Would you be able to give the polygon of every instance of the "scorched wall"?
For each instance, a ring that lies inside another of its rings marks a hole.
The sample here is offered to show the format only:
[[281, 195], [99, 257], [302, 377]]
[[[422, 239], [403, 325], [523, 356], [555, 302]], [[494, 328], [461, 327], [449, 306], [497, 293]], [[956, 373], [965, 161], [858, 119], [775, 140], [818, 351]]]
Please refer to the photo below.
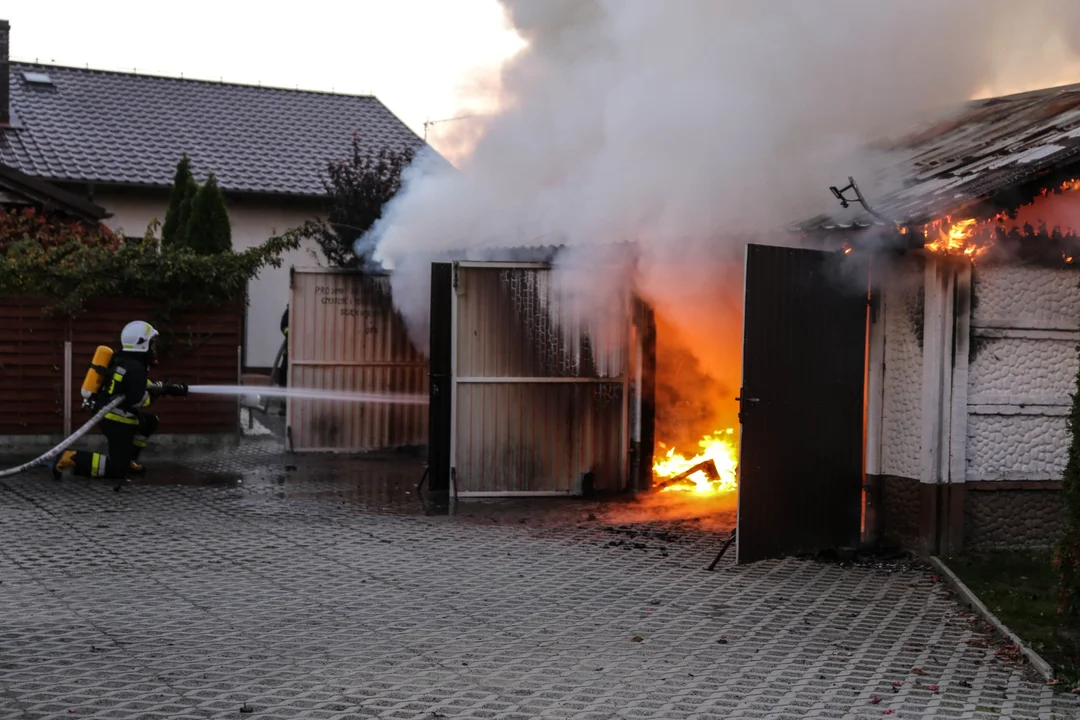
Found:
[[868, 536], [934, 553], [947, 553], [965, 549], [1052, 546], [1061, 528], [1063, 501], [1060, 490], [1069, 444], [1066, 421], [1078, 367], [1077, 346], [1080, 341], [1080, 276], [1075, 271], [1024, 265], [972, 265], [964, 258], [909, 256], [890, 263], [881, 280], [881, 300], [871, 337], [870, 388], [880, 387], [880, 403], [872, 402], [868, 430], [868, 444], [878, 443], [879, 453], [868, 452], [867, 473], [871, 491], [868, 507]]
[[967, 389], [967, 444], [965, 481], [969, 492], [965, 502], [965, 546], [989, 547], [1051, 545], [1061, 528], [1062, 500], [1058, 487], [1066, 462], [1069, 443], [1066, 421], [1078, 366], [1076, 346], [1080, 340], [1080, 292], [1077, 274], [1072, 270], [1029, 267], [974, 267], [970, 354]]

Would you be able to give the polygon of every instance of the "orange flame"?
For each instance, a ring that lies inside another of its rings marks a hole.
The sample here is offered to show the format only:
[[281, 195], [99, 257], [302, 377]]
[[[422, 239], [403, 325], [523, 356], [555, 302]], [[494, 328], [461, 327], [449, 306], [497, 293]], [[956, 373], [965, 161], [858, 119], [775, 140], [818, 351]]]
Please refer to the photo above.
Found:
[[948, 225], [947, 230], [941, 222], [930, 223], [924, 230], [924, 236], [929, 238], [931, 229], [937, 230], [938, 239], [924, 244], [925, 249], [935, 253], [950, 255], [961, 255], [969, 257], [973, 260], [989, 250], [989, 244], [974, 241], [978, 227], [978, 220], [971, 218], [952, 223], [950, 218], [946, 216], [945, 221]]
[[734, 442], [734, 430], [729, 428], [725, 431], [716, 431], [700, 440], [698, 444], [701, 450], [695, 457], [688, 458], [677, 452], [675, 448], [670, 448], [663, 458], [654, 463], [653, 470], [654, 475], [658, 480], [674, 477], [700, 463], [710, 459], [714, 462], [720, 476], [719, 480], [710, 480], [703, 471], [699, 471], [688, 477], [685, 481], [664, 488], [661, 492], [690, 492], [703, 495], [713, 495], [735, 491], [737, 487], [736, 472], [738, 464], [737, 453]]
[[[924, 243], [924, 248], [931, 252], [949, 255], [966, 256], [974, 260], [985, 253], [993, 245], [993, 239], [984, 230], [997, 223], [1004, 224], [1010, 222], [1010, 214], [1005, 210], [982, 221], [970, 218], [953, 223], [952, 218], [948, 217], [926, 224], [923, 228], [923, 236], [929, 241]], [[1074, 192], [1080, 190], [1080, 179], [1071, 179], [1051, 187], [1044, 188], [1040, 191], [1041, 197], [1045, 198], [1055, 194]], [[1063, 260], [1067, 263], [1072, 263], [1072, 258], [1063, 255]], [[906, 228], [900, 227], [900, 232], [906, 235]]]
[[1080, 190], [1080, 179], [1071, 179], [1063, 182], [1055, 188], [1043, 188], [1039, 193], [1044, 197], [1059, 191], [1062, 193]]

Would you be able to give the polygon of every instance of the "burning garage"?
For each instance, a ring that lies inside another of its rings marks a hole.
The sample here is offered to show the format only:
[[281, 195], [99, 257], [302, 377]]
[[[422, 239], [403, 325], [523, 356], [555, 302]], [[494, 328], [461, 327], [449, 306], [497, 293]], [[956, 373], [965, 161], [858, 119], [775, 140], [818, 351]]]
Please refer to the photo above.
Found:
[[[476, 123], [469, 150], [450, 171], [427, 167], [422, 153], [402, 177], [402, 189], [355, 248], [388, 271], [393, 303], [416, 350], [430, 361], [430, 488], [460, 497], [654, 489], [653, 497], [678, 496], [699, 516], [718, 498], [733, 511], [737, 492], [740, 561], [879, 540], [930, 549], [1048, 542], [1054, 531], [1076, 320], [1068, 220], [1049, 215], [1050, 191], [1069, 187], [1076, 104], [1068, 88], [977, 102], [939, 124], [866, 152], [867, 140], [897, 134], [1010, 78], [1026, 88], [1050, 85], [1044, 31], [1013, 56], [986, 39], [997, 26], [1065, 27], [1066, 5], [1021, 13], [1004, 3], [839, 3], [846, 9], [793, 15], [728, 3], [587, 3], [507, 4], [507, 16], [526, 44], [500, 71], [491, 106]], [[589, 255], [611, 242], [632, 246], [628, 267], [604, 268]], [[528, 256], [538, 244], [564, 248], [548, 259]], [[860, 199], [840, 178], [857, 177], [867, 194]], [[909, 52], [912, 37], [938, 52]], [[1032, 507], [1014, 519], [998, 508]], [[828, 190], [833, 183], [847, 207], [837, 207]]]
[[[668, 261], [666, 274], [641, 274], [646, 248], [632, 244], [607, 255], [567, 248], [474, 251], [424, 258], [377, 281], [378, 290], [345, 314], [358, 346], [305, 355], [299, 334], [291, 340], [302, 374], [351, 372], [338, 366], [353, 363], [362, 383], [335, 381], [342, 388], [424, 387], [429, 373], [430, 416], [411, 409], [378, 418], [378, 442], [395, 437], [414, 445], [427, 427], [431, 490], [455, 497], [562, 496], [625, 491], [676, 494], [690, 501], [689, 516], [738, 505], [739, 562], [866, 543], [900, 545], [934, 553], [970, 548], [1050, 545], [1061, 527], [1061, 476], [1067, 453], [1066, 421], [1080, 338], [1080, 292], [1073, 258], [1080, 257], [1080, 154], [1080, 85], [974, 102], [952, 117], [877, 148], [896, 162], [885, 174], [900, 180], [898, 189], [865, 197], [854, 182], [833, 189], [842, 206], [795, 227], [796, 232], [744, 242], [744, 263], [720, 256], [710, 267], [723, 278], [713, 288], [686, 281], [684, 291], [702, 302], [664, 305], [689, 268]], [[425, 272], [426, 339], [406, 328], [412, 298], [401, 292], [401, 278]], [[346, 294], [341, 276], [311, 274], [296, 282], [308, 294]], [[341, 417], [333, 421], [348, 436], [371, 422]], [[687, 334], [688, 325], [715, 329], [708, 335]]]
[[[802, 225], [801, 230], [856, 259], [862, 255], [872, 274], [867, 342], [865, 537], [942, 554], [961, 549], [1051, 545], [1060, 533], [1064, 510], [1060, 484], [1069, 448], [1066, 421], [1077, 372], [1077, 344], [1080, 339], [1080, 292], [1074, 259], [1080, 256], [1080, 182], [1080, 86], [1068, 86], [971, 103], [959, 114], [888, 145], [885, 149], [903, 160], [894, 172], [904, 179], [903, 189], [873, 201], [857, 197], [854, 185], [835, 190], [849, 208]], [[755, 482], [748, 470], [743, 486]]]
[[[1068, 451], [1065, 424], [1080, 337], [1080, 298], [1073, 260], [1080, 252], [1072, 216], [1080, 216], [1076, 158], [1080, 143], [1080, 86], [974, 102], [958, 115], [888, 145], [904, 188], [872, 200], [861, 195], [855, 183], [835, 190], [845, 206], [799, 226], [797, 235], [746, 248], [740, 384], [719, 389], [692, 368], [677, 329], [663, 332], [669, 318], [618, 282], [624, 294], [587, 303], [606, 312], [603, 333], [572, 312], [551, 265], [505, 262], [437, 262], [431, 274], [431, 486], [467, 496], [575, 494], [596, 490], [672, 490], [733, 498], [739, 446], [738, 513], [740, 562], [832, 547], [882, 542], [932, 551], [1051, 544], [1061, 525], [1060, 477]], [[679, 373], [694, 377], [711, 412], [697, 413]], [[728, 426], [717, 420], [737, 401], [738, 420]]]

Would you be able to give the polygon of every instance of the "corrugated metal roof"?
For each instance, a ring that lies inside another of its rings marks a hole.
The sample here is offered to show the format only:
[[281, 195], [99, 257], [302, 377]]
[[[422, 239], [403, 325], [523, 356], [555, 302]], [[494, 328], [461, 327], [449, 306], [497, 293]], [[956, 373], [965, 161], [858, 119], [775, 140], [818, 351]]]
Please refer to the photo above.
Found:
[[615, 257], [620, 253], [633, 252], [637, 246], [633, 241], [623, 240], [599, 240], [591, 243], [579, 242], [571, 242], [514, 246], [510, 244], [500, 245], [476, 245], [443, 253], [443, 259], [450, 260], [485, 262], [554, 262], [562, 251], [587, 250], [596, 254], [599, 259], [610, 253]]
[[[885, 176], [901, 178], [903, 187], [883, 197], [866, 197], [874, 211], [897, 223], [925, 223], [1010, 188], [1034, 180], [1047, 171], [1080, 162], [1080, 84], [967, 103], [955, 116], [923, 127], [895, 141], [878, 143], [874, 147], [897, 159], [893, 166], [882, 169]], [[839, 208], [797, 226], [804, 231], [862, 228], [881, 223], [856, 205], [846, 210]]]
[[[163, 186], [171, 185], [177, 162], [184, 153], [190, 156], [198, 178], [212, 170], [225, 191], [310, 196], [324, 195], [322, 179], [327, 161], [347, 157], [354, 133], [367, 150], [419, 148], [424, 142], [375, 97], [347, 95], [13, 62], [10, 66], [12, 127], [0, 130], [0, 161], [29, 174], [52, 180]], [[26, 72], [48, 73], [51, 85], [27, 82]]]

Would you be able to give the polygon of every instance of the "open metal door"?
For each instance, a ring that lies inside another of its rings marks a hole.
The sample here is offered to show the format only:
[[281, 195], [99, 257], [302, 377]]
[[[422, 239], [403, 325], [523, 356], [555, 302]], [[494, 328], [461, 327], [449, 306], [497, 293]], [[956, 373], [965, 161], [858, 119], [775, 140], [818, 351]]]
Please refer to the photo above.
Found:
[[432, 263], [430, 310], [429, 388], [429, 436], [428, 453], [429, 487], [433, 502], [439, 505], [448, 501], [451, 481], [452, 378], [452, 320], [453, 266], [449, 263]]
[[846, 276], [843, 255], [814, 250], [748, 245], [745, 274], [743, 381], [740, 396], [741, 443], [739, 472], [737, 564], [858, 544], [860, 537], [867, 301], [866, 281]]

